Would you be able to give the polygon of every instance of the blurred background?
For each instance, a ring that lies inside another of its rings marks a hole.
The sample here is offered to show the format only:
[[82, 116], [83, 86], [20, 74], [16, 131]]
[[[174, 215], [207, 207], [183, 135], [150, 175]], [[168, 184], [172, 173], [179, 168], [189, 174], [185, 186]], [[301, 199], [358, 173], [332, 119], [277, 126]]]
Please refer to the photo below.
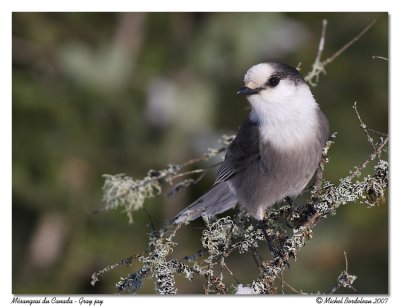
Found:
[[[331, 55], [356, 35], [376, 17], [377, 22], [370, 31], [327, 68], [327, 72], [313, 92], [330, 121], [332, 131], [339, 132], [325, 174], [329, 180], [336, 182], [367, 157], [371, 148], [360, 128], [351, 105], [357, 100], [360, 113], [368, 127], [384, 132], [388, 130], [388, 63], [371, 56], [388, 56], [388, 15], [384, 13], [13, 13], [13, 134], [12, 281], [13, 293], [54, 294], [115, 293], [115, 282], [140, 267], [136, 262], [132, 267], [119, 268], [108, 274], [93, 288], [90, 284], [91, 273], [145, 249], [150, 228], [144, 211], [136, 211], [131, 225], [122, 211], [111, 211], [93, 215], [93, 211], [102, 207], [102, 174], [125, 173], [135, 178], [142, 178], [149, 169], [162, 169], [169, 163], [180, 163], [203, 153], [210, 147], [218, 147], [218, 140], [222, 134], [234, 134], [250, 109], [243, 98], [236, 96], [246, 70], [256, 63], [273, 60], [296, 66], [301, 62], [303, 76], [309, 71], [316, 56], [323, 18], [329, 19], [323, 59]], [[301, 251], [297, 260], [285, 274], [285, 280], [294, 287], [305, 292], [329, 292], [345, 265], [343, 251], [347, 252], [350, 273], [358, 276], [355, 285], [358, 294], [388, 294], [388, 204], [384, 202], [380, 207], [369, 209], [359, 204], [341, 207], [336, 215], [325, 220], [316, 228], [313, 239]], [[209, 188], [216, 176], [209, 172], [201, 182], [170, 198], [161, 195], [146, 202], [145, 206], [157, 228]], [[192, 254], [200, 248], [201, 221], [197, 221], [181, 230], [176, 258]], [[250, 256], [233, 256], [228, 265], [240, 282], [245, 283], [256, 278], [257, 269]], [[177, 276], [178, 293], [203, 293], [203, 279], [195, 279], [189, 283]], [[147, 281], [140, 293], [153, 293], [153, 282]], [[342, 288], [339, 293], [353, 293]]]

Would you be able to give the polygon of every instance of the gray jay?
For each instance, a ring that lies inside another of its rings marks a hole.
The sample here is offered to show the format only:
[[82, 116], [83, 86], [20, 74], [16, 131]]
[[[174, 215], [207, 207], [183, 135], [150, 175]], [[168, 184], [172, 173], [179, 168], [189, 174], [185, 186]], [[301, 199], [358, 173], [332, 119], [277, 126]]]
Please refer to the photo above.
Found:
[[309, 87], [301, 75], [296, 69], [284, 64], [272, 62], [256, 64], [248, 70], [244, 78], [244, 86], [237, 93], [246, 97], [251, 106], [251, 111], [248, 117], [242, 124], [236, 137], [227, 149], [224, 161], [220, 167], [214, 184], [209, 191], [178, 214], [172, 222], [177, 223], [194, 220], [204, 213], [211, 216], [224, 212], [239, 203], [240, 207], [245, 210], [257, 220], [263, 220], [265, 209], [286, 198], [294, 198], [301, 193], [313, 176], [318, 166], [329, 132], [329, 126], [326, 116], [322, 113], [311, 92]]

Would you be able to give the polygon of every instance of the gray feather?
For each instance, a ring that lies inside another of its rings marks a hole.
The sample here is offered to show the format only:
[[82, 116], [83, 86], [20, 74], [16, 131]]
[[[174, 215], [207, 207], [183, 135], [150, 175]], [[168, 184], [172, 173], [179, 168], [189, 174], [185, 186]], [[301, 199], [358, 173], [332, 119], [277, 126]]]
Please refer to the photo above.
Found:
[[[295, 151], [290, 151], [284, 152], [277, 149], [268, 141], [259, 141], [257, 147], [260, 153], [260, 158], [253, 158], [242, 170], [231, 177], [230, 183], [236, 193], [240, 206], [251, 214], [257, 218], [262, 219], [263, 213], [265, 209], [282, 200], [286, 197], [295, 197], [303, 190], [312, 177], [316, 170], [322, 153], [322, 149], [328, 137], [329, 131], [329, 126], [324, 114], [317, 109], [318, 127], [315, 138], [297, 147]], [[255, 142], [259, 135], [254, 129], [247, 135]]]
[[227, 181], [237, 174], [248, 168], [251, 164], [260, 159], [259, 140], [258, 125], [247, 118], [242, 124], [235, 139], [233, 141], [228, 148], [226, 154], [225, 159], [218, 172], [215, 184], [222, 182]]
[[209, 191], [197, 200], [182, 211], [175, 217], [173, 221], [175, 224], [196, 219], [201, 216], [203, 212], [211, 216], [221, 213], [235, 206], [237, 202], [237, 199], [235, 195], [231, 190], [227, 182], [223, 182], [213, 186]]

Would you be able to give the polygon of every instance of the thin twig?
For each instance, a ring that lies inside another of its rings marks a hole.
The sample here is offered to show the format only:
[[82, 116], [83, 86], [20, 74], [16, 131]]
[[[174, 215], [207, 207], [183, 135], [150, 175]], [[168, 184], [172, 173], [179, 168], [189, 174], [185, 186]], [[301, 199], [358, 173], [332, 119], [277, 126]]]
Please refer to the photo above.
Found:
[[280, 281], [281, 281], [282, 285], [282, 292], [283, 290], [283, 286], [285, 286], [292, 290], [294, 292], [298, 294], [303, 294], [303, 292], [296, 289], [284, 280], [283, 276], [283, 272], [282, 270], [281, 276], [277, 276]]
[[387, 144], [389, 139], [387, 136], [380, 144], [380, 145], [376, 147], [375, 151], [369, 155], [367, 159], [359, 166], [353, 171], [349, 177], [349, 180], [351, 180], [358, 176], [365, 167], [378, 156], [379, 156], [382, 151]]
[[371, 23], [366, 26], [361, 32], [346, 44], [336, 52], [333, 55], [322, 62], [322, 65], [325, 66], [331, 63], [339, 56], [364, 35], [376, 22], [378, 20], [374, 19]]
[[189, 256], [185, 256], [183, 259], [183, 261], [187, 261], [189, 262], [194, 261], [198, 258], [202, 256], [206, 253], [207, 253], [207, 249], [205, 248], [203, 248], [201, 249], [195, 253]]
[[149, 221], [152, 229], [153, 233], [156, 233], [156, 229], [153, 221], [150, 214], [149, 214], [147, 210], [143, 205], [143, 210]]
[[364, 132], [366, 136], [368, 141], [372, 146], [374, 150], [376, 150], [376, 146], [373, 139], [370, 135], [366, 125], [361, 118], [361, 117], [358, 111], [357, 106], [357, 102], [354, 102], [353, 109], [354, 109], [358, 119], [360, 123], [360, 127]]
[[321, 72], [326, 73], [324, 68], [321, 63], [321, 59], [322, 53], [324, 49], [325, 40], [327, 24], [327, 20], [323, 18], [321, 36], [317, 53], [315, 60], [312, 66], [312, 70], [306, 75], [304, 79], [312, 86], [316, 86], [319, 80], [319, 76]]
[[181, 168], [185, 167], [198, 163], [202, 161], [206, 161], [222, 152], [226, 151], [226, 146], [222, 146], [221, 148], [214, 150], [213, 150], [210, 152], [206, 153], [201, 156], [200, 157], [191, 159], [181, 164], [180, 165]]
[[117, 263], [115, 264], [109, 265], [99, 271], [96, 272], [92, 274], [92, 278], [91, 285], [93, 286], [100, 280], [99, 278], [103, 276], [105, 273], [109, 272], [114, 269], [120, 266], [128, 266], [132, 265], [133, 261], [134, 258], [138, 258], [139, 256], [137, 255], [135, 256], [131, 256], [127, 258], [121, 260]]
[[171, 182], [172, 184], [172, 181], [178, 178], [189, 175], [194, 174], [200, 173], [204, 173], [208, 171], [207, 169], [197, 169], [195, 170], [189, 171], [177, 174], [178, 175], [173, 176], [170, 178], [169, 179]]
[[381, 56], [372, 56], [372, 59], [379, 59], [383, 60], [388, 61], [388, 58]]
[[389, 136], [387, 135], [389, 134], [385, 133], [378, 131], [375, 130], [370, 128], [367, 128], [368, 131], [374, 134], [376, 134], [382, 136]]
[[326, 32], [327, 24], [328, 23], [326, 19], [323, 19], [322, 26], [322, 31], [320, 40], [317, 55], [315, 61], [316, 63], [320, 63], [321, 56], [324, 49], [325, 41]]
[[221, 260], [221, 264], [223, 268], [225, 268], [235, 281], [238, 284], [240, 284], [239, 280], [235, 277], [233, 273], [230, 269], [226, 264], [224, 260]]
[[251, 252], [253, 256], [253, 258], [257, 266], [261, 271], [262, 269], [262, 264], [261, 264], [263, 261], [261, 257], [258, 253], [256, 248], [254, 247], [252, 247], [251, 250]]
[[337, 285], [336, 283], [334, 287], [333, 287], [329, 293], [330, 294], [332, 294], [336, 292], [341, 286], [337, 283]]
[[345, 263], [345, 270], [347, 274], [348, 272], [348, 261], [346, 251], [344, 251]]
[[338, 278], [337, 282], [334, 287], [333, 287], [329, 293], [330, 294], [332, 294], [336, 292], [339, 288], [343, 287], [350, 288], [354, 291], [356, 291], [356, 290], [352, 285], [352, 283], [356, 280], [356, 276], [348, 274], [348, 261], [346, 252], [344, 252], [345, 264], [345, 271], [342, 272]]
[[323, 21], [321, 37], [319, 46], [316, 58], [312, 66], [312, 70], [303, 78], [312, 86], [316, 86], [319, 80], [319, 77], [321, 73], [327, 74], [325, 69], [327, 65], [331, 63], [345, 51], [357, 41], [376, 23], [376, 18], [369, 24], [357, 35], [337, 51], [333, 55], [321, 62], [320, 58], [324, 47], [325, 38], [327, 23], [325, 19]]

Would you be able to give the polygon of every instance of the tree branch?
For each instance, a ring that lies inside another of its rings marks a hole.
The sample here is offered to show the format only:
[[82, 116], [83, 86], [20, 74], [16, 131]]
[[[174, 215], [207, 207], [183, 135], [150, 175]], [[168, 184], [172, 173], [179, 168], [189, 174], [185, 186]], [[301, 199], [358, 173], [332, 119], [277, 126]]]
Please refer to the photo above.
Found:
[[369, 24], [357, 35], [333, 54], [333, 55], [326, 59], [321, 62], [321, 56], [324, 49], [325, 39], [326, 33], [327, 21], [328, 20], [324, 19], [322, 25], [322, 29], [320, 41], [316, 58], [312, 65], [312, 69], [304, 78], [310, 85], [314, 87], [318, 84], [320, 75], [321, 73], [326, 74], [326, 66], [330, 64], [357, 41], [376, 23], [376, 19]]
[[[288, 206], [276, 205], [267, 211], [268, 234], [273, 238], [272, 244], [275, 250], [272, 257], [263, 259], [259, 253], [260, 245], [265, 243], [266, 238], [256, 222], [243, 212], [239, 212], [233, 219], [229, 217], [219, 218], [203, 215], [205, 226], [201, 236], [202, 250], [191, 256], [184, 256], [187, 263], [171, 258], [177, 244], [173, 241], [182, 224], [167, 224], [158, 231], [153, 230], [149, 237], [148, 250], [137, 257], [142, 266], [135, 272], [122, 279], [115, 286], [121, 291], [135, 292], [142, 287], [144, 278], [153, 278], [156, 292], [162, 294], [175, 294], [177, 290], [174, 275], [181, 274], [190, 281], [196, 274], [206, 281], [204, 288], [206, 293], [227, 293], [228, 289], [222, 278], [223, 274], [215, 276], [214, 266], [221, 266], [238, 282], [232, 269], [226, 266], [225, 259], [235, 252], [240, 255], [248, 252], [252, 254], [260, 274], [252, 283], [245, 286], [255, 293], [277, 293], [277, 280], [298, 294], [302, 293], [286, 283], [283, 278], [283, 272], [287, 267], [290, 258], [296, 258], [298, 253], [312, 237], [313, 231], [320, 221], [334, 214], [339, 207], [359, 201], [370, 207], [378, 205], [382, 202], [388, 182], [388, 163], [380, 158], [388, 143], [388, 135], [368, 129], [362, 120], [355, 103], [354, 109], [363, 131], [372, 147], [372, 151], [365, 161], [336, 185], [323, 179], [324, 166], [329, 162], [328, 151], [333, 143], [334, 133], [325, 146], [314, 185], [309, 200], [302, 204], [296, 206], [290, 214], [290, 220], [294, 227], [289, 229], [285, 225], [287, 220]], [[123, 207], [129, 214], [135, 209], [141, 208], [145, 199], [161, 193], [162, 182], [172, 186], [172, 190], [177, 192], [200, 180], [207, 170], [202, 168], [187, 170], [183, 169], [209, 159], [225, 151], [234, 137], [223, 137], [221, 148], [215, 150], [211, 150], [199, 157], [191, 159], [178, 165], [169, 165], [164, 169], [157, 171], [151, 169], [143, 180], [134, 180], [124, 175], [106, 176], [104, 191], [105, 209]], [[304, 79], [313, 86], [317, 85], [320, 73], [325, 73], [325, 68], [365, 34], [374, 25], [375, 19], [356, 36], [326, 60], [321, 60], [325, 42], [327, 23], [324, 19], [316, 58], [311, 70]], [[334, 293], [340, 287], [351, 288], [356, 277], [348, 273], [348, 261], [345, 253], [346, 269], [339, 276], [336, 284], [330, 292]], [[373, 175], [367, 175], [358, 181], [356, 180], [367, 165], [378, 158]], [[116, 264], [93, 274], [94, 284], [105, 272], [121, 264]], [[370, 133], [382, 136], [376, 143]], [[188, 176], [201, 174], [196, 181]], [[176, 182], [179, 178], [184, 180]]]

